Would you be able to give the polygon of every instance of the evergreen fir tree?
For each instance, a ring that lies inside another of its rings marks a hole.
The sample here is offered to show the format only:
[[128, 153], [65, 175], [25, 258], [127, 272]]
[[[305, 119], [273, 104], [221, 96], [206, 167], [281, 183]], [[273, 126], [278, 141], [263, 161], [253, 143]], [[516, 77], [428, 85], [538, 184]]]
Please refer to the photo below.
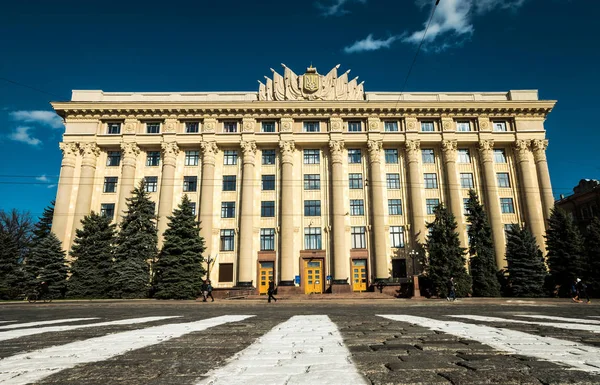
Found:
[[461, 247], [458, 235], [456, 232], [457, 225], [453, 214], [442, 205], [435, 209], [435, 221], [426, 225], [430, 232], [427, 238], [426, 247], [429, 259], [427, 276], [431, 279], [434, 291], [440, 296], [446, 296], [448, 283], [451, 277], [454, 277], [457, 295], [462, 296], [467, 296], [471, 289], [471, 279], [466, 270], [465, 249]]
[[33, 234], [34, 240], [42, 238], [49, 234], [51, 230], [53, 217], [54, 213], [54, 209], [55, 201], [52, 201], [50, 206], [46, 207], [42, 215], [34, 226]]
[[500, 296], [500, 285], [497, 276], [496, 259], [491, 229], [486, 214], [477, 194], [474, 190], [470, 190], [469, 193], [467, 221], [471, 224], [468, 232], [469, 240], [470, 266], [470, 271], [473, 283], [473, 296], [482, 297], [495, 297]]
[[72, 274], [68, 282], [68, 292], [70, 298], [104, 298], [108, 296], [113, 260], [113, 245], [115, 241], [115, 225], [111, 223], [111, 219], [92, 212], [81, 221], [82, 228], [76, 230], [76, 235], [70, 255], [75, 259], [70, 270]]
[[544, 263], [543, 255], [530, 231], [526, 228], [522, 228], [517, 224], [513, 224], [507, 233], [507, 249], [506, 254], [508, 278], [508, 284], [511, 294], [518, 297], [535, 297], [542, 296], [544, 292], [544, 283], [546, 275], [546, 269]]
[[583, 241], [581, 234], [571, 218], [560, 208], [554, 208], [548, 222], [548, 228], [545, 236], [547, 245], [547, 262], [553, 285], [558, 287], [558, 293], [560, 297], [567, 297], [570, 293], [571, 286], [577, 277], [582, 277], [583, 273], [584, 254]]
[[154, 297], [161, 299], [194, 299], [198, 296], [202, 282], [201, 277], [206, 273], [202, 265], [204, 260], [202, 254], [204, 250], [204, 241], [199, 235], [199, 222], [196, 222], [188, 197], [184, 195], [181, 203], [169, 219], [169, 225], [164, 234], [164, 244], [154, 268]]
[[120, 225], [120, 230], [116, 238], [115, 253], [115, 260], [111, 277], [111, 296], [115, 298], [143, 298], [148, 296], [150, 283], [150, 274], [149, 263], [155, 259], [157, 254], [157, 231], [154, 213], [154, 203], [149, 199], [149, 195], [145, 190], [144, 180], [132, 192], [132, 197], [127, 199], [127, 209]]
[[64, 249], [63, 251], [61, 241], [52, 232], [37, 241], [32, 247], [26, 264], [27, 282], [29, 290], [38, 290], [42, 281], [48, 283], [49, 295], [53, 298], [63, 297], [66, 291], [67, 268]]
[[585, 281], [590, 287], [590, 292], [597, 297], [600, 292], [600, 219], [597, 217], [593, 217], [588, 227], [585, 238], [585, 243], [586, 261], [587, 263], [584, 276], [585, 276]]
[[19, 288], [23, 279], [22, 265], [19, 261], [19, 251], [18, 246], [14, 239], [7, 232], [0, 230], [0, 299], [8, 300], [16, 298], [20, 292]]

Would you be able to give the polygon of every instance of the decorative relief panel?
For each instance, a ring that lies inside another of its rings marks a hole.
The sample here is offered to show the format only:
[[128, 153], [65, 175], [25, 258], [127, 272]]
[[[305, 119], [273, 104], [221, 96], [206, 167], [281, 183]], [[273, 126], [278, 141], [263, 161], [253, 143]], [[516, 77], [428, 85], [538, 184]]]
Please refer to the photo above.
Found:
[[281, 118], [280, 127], [280, 132], [292, 132], [293, 130], [293, 119], [289, 117], [283, 117], [285, 118]]
[[480, 115], [479, 117], [478, 115], [478, 120], [479, 130], [482, 131], [491, 131], [491, 126], [490, 121], [488, 116], [484, 115]]
[[330, 123], [331, 131], [334, 132], [339, 132], [343, 131], [343, 122], [341, 118], [337, 117], [334, 117], [330, 118]]
[[202, 126], [202, 132], [205, 133], [214, 133], [217, 125], [217, 121], [218, 120], [210, 118], [212, 119], [204, 119], [204, 122]]
[[177, 129], [177, 126], [179, 122], [177, 119], [165, 119], [163, 132], [166, 133], [175, 133]]
[[368, 120], [367, 124], [368, 126], [368, 131], [380, 131], [380, 119], [376, 117], [369, 117]]
[[123, 130], [125, 134], [134, 134], [138, 131], [137, 130], [139, 123], [140, 122], [136, 119], [125, 119], [124, 124], [124, 130]]
[[405, 119], [406, 125], [406, 131], [417, 131], [418, 122], [416, 116], [412, 115], [413, 116], [410, 116]]
[[442, 130], [445, 131], [449, 131], [454, 130], [454, 122], [452, 118], [442, 118]]
[[252, 118], [243, 118], [242, 125], [242, 131], [245, 132], [254, 132], [256, 123], [256, 120]]

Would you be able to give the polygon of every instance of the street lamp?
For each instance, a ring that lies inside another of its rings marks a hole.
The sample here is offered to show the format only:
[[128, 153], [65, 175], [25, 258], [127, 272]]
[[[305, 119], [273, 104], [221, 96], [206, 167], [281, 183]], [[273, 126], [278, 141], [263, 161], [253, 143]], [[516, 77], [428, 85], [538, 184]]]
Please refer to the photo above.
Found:
[[417, 298], [421, 296], [420, 294], [420, 290], [418, 280], [418, 276], [416, 272], [416, 261], [419, 255], [419, 252], [414, 250], [410, 250], [409, 254], [412, 260], [413, 270], [413, 298]]
[[416, 274], [416, 268], [415, 261], [419, 254], [417, 251], [413, 250], [411, 250], [409, 254], [412, 260], [413, 276], [417, 275]]
[[211, 264], [215, 261], [218, 256], [218, 254], [214, 257], [216, 258], [211, 258], [210, 254], [209, 257], [208, 255], [206, 262], [207, 260], [207, 268], [206, 279], [209, 280], [210, 280], [210, 270]]

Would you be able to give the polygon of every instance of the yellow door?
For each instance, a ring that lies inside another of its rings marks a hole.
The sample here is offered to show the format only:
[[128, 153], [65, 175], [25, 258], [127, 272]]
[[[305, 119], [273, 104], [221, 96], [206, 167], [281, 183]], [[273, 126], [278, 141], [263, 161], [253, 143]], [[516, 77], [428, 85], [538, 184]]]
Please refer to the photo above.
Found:
[[321, 260], [308, 260], [304, 262], [305, 290], [305, 294], [318, 293], [322, 293], [323, 289], [322, 262]]
[[353, 272], [353, 291], [360, 291], [358, 292], [366, 291], [367, 285], [366, 264], [366, 260], [353, 260], [352, 268]]
[[259, 294], [267, 294], [268, 288], [269, 280], [273, 279], [274, 266], [274, 262], [260, 262], [259, 275]]

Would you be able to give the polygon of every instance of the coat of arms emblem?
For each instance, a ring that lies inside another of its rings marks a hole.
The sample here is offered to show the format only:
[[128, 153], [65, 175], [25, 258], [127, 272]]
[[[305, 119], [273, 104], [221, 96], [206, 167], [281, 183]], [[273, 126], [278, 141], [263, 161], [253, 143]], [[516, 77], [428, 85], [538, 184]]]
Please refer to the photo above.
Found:
[[316, 92], [319, 88], [320, 77], [315, 68], [311, 66], [311, 67], [307, 68], [307, 72], [303, 75], [303, 89], [308, 92]]

